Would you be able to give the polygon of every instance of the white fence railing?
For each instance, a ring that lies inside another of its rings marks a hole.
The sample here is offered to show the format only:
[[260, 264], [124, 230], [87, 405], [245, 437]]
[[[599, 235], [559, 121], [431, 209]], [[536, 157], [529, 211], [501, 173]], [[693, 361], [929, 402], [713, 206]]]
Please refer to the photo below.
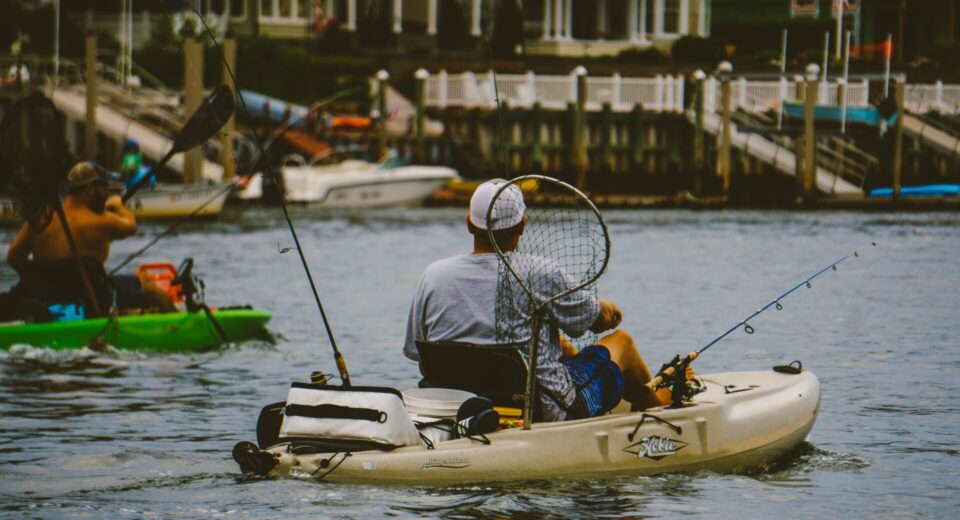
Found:
[[[537, 75], [532, 72], [517, 74], [470, 73], [447, 74], [444, 70], [425, 79], [425, 105], [433, 107], [496, 107], [497, 93], [501, 102], [513, 107], [531, 108], [537, 101], [546, 110], [562, 110], [577, 100], [577, 78], [576, 74], [564, 75]], [[589, 111], [600, 111], [604, 104], [609, 104], [614, 111], [624, 112], [632, 110], [638, 102], [646, 110], [660, 112], [681, 112], [684, 108], [684, 90], [685, 82], [682, 76], [658, 76], [651, 78], [623, 78], [616, 73], [611, 76], [587, 78], [586, 106]]]
[[917, 114], [925, 114], [931, 112], [936, 112], [953, 115], [960, 114], [960, 85], [944, 85], [941, 81], [934, 84], [907, 84], [905, 91], [905, 105], [908, 111]]
[[[751, 112], [763, 112], [779, 109], [782, 100], [797, 100], [797, 83], [786, 79], [761, 81], [738, 78], [731, 80], [731, 103], [734, 110], [741, 109]], [[869, 82], [866, 79], [846, 85], [846, 99], [848, 107], [865, 107], [869, 105]], [[720, 107], [720, 81], [714, 78], [708, 78], [705, 87], [705, 110], [709, 112], [719, 111]], [[820, 84], [818, 96], [820, 104], [837, 105], [839, 100], [839, 84], [827, 82]]]

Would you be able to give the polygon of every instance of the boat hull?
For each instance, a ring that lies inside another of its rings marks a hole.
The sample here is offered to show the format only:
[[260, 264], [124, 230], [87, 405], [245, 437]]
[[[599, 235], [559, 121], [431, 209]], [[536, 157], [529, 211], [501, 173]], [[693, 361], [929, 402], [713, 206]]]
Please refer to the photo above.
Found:
[[[107, 318], [45, 323], [12, 323], [0, 324], [0, 349], [8, 349], [12, 346], [21, 344], [55, 349], [83, 348], [101, 333], [106, 344], [122, 349], [162, 352], [184, 352], [205, 350], [215, 348], [223, 343], [217, 331], [204, 312], [178, 312], [174, 313], [120, 316], [113, 323]], [[213, 315], [222, 327], [230, 342], [270, 338], [266, 325], [272, 316], [268, 311], [252, 309], [213, 310]]]
[[489, 434], [489, 446], [466, 438], [440, 443], [432, 450], [420, 447], [407, 447], [388, 452], [373, 451], [344, 454], [293, 455], [287, 452], [288, 445], [282, 444], [266, 450], [279, 459], [272, 475], [320, 478], [324, 480], [412, 484], [433, 484], [530, 479], [602, 477], [623, 474], [640, 475], [707, 470], [727, 473], [748, 471], [772, 462], [794, 450], [808, 435], [814, 424], [819, 407], [820, 387], [818, 379], [809, 371], [795, 375], [766, 371], [704, 375], [707, 391], [696, 396], [692, 405], [679, 409], [656, 408], [642, 413], [625, 411], [577, 421], [535, 424], [531, 430], [509, 429]]
[[378, 168], [371, 164], [358, 161], [347, 161], [344, 166], [324, 167], [284, 167], [283, 172], [288, 202], [305, 203], [312, 206], [330, 208], [365, 208], [411, 206], [417, 205], [451, 180], [459, 177], [453, 169], [443, 167], [413, 166], [394, 168]]
[[227, 184], [204, 184], [183, 186], [175, 185], [159, 185], [153, 189], [140, 191], [129, 200], [127, 204], [137, 218], [157, 219], [168, 218], [179, 218], [191, 216], [198, 218], [215, 218], [220, 215], [230, 190], [225, 189]]

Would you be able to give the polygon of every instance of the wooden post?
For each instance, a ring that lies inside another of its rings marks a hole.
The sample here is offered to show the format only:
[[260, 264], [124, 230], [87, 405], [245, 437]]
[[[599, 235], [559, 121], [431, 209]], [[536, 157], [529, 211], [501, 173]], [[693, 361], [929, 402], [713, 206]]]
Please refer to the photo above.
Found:
[[86, 88], [85, 147], [84, 155], [87, 160], [95, 160], [97, 152], [97, 110], [98, 102], [97, 51], [97, 38], [95, 33], [91, 32], [86, 34], [85, 45], [85, 76]]
[[732, 130], [731, 115], [731, 88], [729, 77], [723, 77], [721, 84], [722, 126], [720, 152], [720, 170], [722, 181], [722, 192], [724, 197], [728, 197], [731, 181], [731, 134]]
[[416, 142], [416, 162], [423, 163], [425, 158], [424, 135], [425, 113], [425, 85], [426, 81], [429, 76], [429, 72], [420, 67], [415, 73], [415, 92], [416, 114], [415, 124]]
[[603, 103], [602, 108], [600, 129], [601, 153], [601, 162], [608, 173], [614, 172], [614, 161], [612, 145], [613, 119], [612, 108], [611, 103]]
[[[221, 137], [220, 141], [221, 145], [220, 162], [223, 169], [223, 182], [232, 182], [236, 172], [236, 167], [234, 153], [234, 144], [233, 135], [235, 128], [235, 116], [231, 115], [221, 132]], [[236, 71], [236, 38], [229, 32], [223, 42], [223, 56], [224, 60], [223, 83], [233, 85], [229, 71]]]
[[804, 173], [802, 181], [802, 195], [805, 201], [811, 200], [816, 195], [815, 182], [817, 169], [816, 158], [816, 141], [814, 124], [815, 120], [815, 108], [818, 97], [818, 79], [808, 77], [805, 95], [804, 130]]
[[387, 102], [387, 93], [389, 85], [389, 74], [387, 70], [382, 69], [376, 73], [377, 85], [377, 107], [378, 115], [379, 153], [380, 158], [385, 158], [388, 152], [386, 125], [388, 113]]
[[631, 157], [631, 169], [638, 174], [642, 173], [643, 162], [645, 157], [646, 140], [643, 109], [642, 104], [636, 103], [631, 115], [632, 122], [630, 140], [633, 153]]
[[579, 65], [574, 72], [577, 79], [576, 84], [577, 86], [576, 97], [574, 139], [574, 146], [576, 177], [576, 187], [583, 192], [586, 188], [586, 180], [588, 164], [586, 149], [586, 110], [587, 88], [587, 76], [586, 69]]
[[545, 170], [545, 163], [543, 153], [541, 140], [542, 128], [542, 104], [538, 101], [533, 104], [531, 115], [531, 142], [532, 146], [531, 159], [533, 168], [536, 173], [543, 173]]
[[695, 119], [693, 161], [694, 170], [693, 175], [693, 190], [695, 195], [701, 196], [704, 190], [703, 181], [703, 175], [705, 159], [704, 154], [704, 140], [705, 135], [704, 130], [704, 83], [705, 77], [702, 71], [697, 70], [694, 74], [695, 82], [694, 106], [695, 114]]
[[796, 100], [800, 103], [804, 102], [805, 97], [804, 93], [805, 89], [805, 84], [804, 80], [802, 76], [797, 75], [794, 79], [795, 83]]
[[[183, 39], [184, 59], [184, 101], [185, 114], [188, 119], [201, 105], [203, 98], [203, 44], [197, 37], [189, 36]], [[184, 184], [190, 184], [195, 183], [202, 179], [203, 151], [201, 145], [184, 153], [183, 170]]]
[[895, 85], [895, 98], [897, 106], [897, 118], [894, 130], [894, 154], [893, 173], [892, 200], [898, 201], [900, 197], [901, 184], [903, 135], [904, 103], [905, 83], [899, 78]]

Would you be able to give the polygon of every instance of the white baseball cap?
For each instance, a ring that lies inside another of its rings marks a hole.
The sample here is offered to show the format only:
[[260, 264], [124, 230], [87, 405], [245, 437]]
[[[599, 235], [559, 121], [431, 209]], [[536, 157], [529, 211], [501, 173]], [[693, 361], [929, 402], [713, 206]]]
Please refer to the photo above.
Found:
[[495, 230], [507, 229], [517, 225], [521, 222], [525, 212], [525, 205], [522, 192], [514, 183], [506, 188], [497, 196], [498, 192], [507, 181], [502, 179], [494, 179], [485, 182], [478, 186], [471, 198], [469, 218], [471, 223], [479, 229], [488, 229], [487, 222], [487, 215], [494, 197], [497, 197], [493, 209], [490, 213], [490, 229]]

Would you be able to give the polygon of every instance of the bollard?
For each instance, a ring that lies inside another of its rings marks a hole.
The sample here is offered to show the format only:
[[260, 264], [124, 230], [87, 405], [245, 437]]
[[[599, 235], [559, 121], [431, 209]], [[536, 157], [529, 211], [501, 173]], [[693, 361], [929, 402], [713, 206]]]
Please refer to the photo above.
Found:
[[726, 75], [722, 80], [721, 85], [722, 127], [720, 150], [720, 170], [722, 182], [722, 192], [724, 197], [728, 196], [731, 183], [731, 134], [732, 130], [731, 115], [731, 87], [729, 79]]

